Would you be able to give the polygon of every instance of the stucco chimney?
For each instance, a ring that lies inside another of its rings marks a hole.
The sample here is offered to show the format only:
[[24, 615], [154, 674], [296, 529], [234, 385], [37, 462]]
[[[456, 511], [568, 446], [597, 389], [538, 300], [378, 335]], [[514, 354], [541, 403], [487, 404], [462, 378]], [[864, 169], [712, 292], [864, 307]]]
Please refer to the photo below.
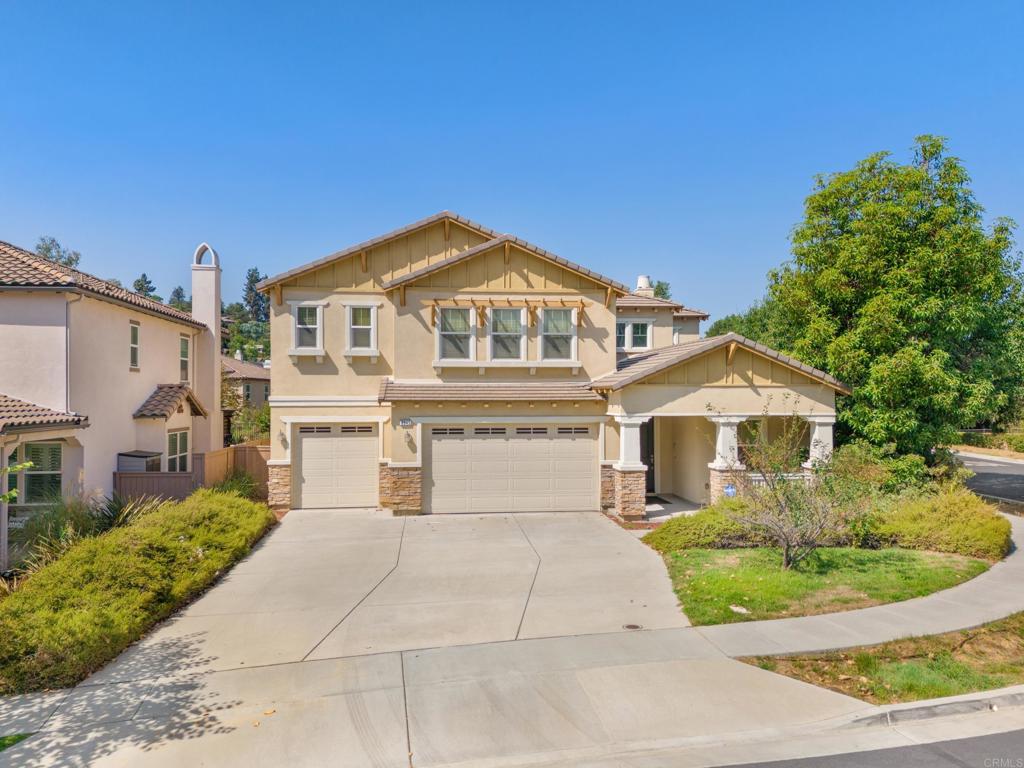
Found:
[[[202, 243], [194, 251], [192, 266], [192, 317], [208, 326], [195, 338], [195, 359], [196, 381], [192, 384], [197, 396], [210, 415], [203, 425], [203, 419], [196, 422], [193, 439], [193, 448], [197, 453], [223, 448], [223, 422], [221, 406], [221, 372], [220, 367], [221, 345], [221, 272], [218, 253], [206, 243]], [[210, 263], [204, 263], [204, 258], [208, 254]]]
[[646, 275], [639, 275], [637, 279], [637, 285], [634, 293], [641, 296], [652, 298], [654, 297], [654, 291], [650, 276]]

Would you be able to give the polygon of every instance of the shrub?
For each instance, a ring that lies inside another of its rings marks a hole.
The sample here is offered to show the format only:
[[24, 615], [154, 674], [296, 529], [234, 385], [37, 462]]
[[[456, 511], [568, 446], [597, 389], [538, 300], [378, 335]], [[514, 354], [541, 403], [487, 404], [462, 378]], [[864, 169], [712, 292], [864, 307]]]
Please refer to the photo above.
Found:
[[976, 447], [994, 448], [998, 447], [994, 438], [995, 436], [986, 433], [976, 432], [965, 432], [960, 434], [960, 442], [965, 445]]
[[683, 549], [703, 548], [732, 548], [750, 546], [754, 543], [744, 531], [743, 527], [734, 519], [734, 514], [742, 510], [744, 504], [736, 499], [724, 499], [691, 515], [676, 517], [666, 522], [644, 537], [643, 541], [662, 554]]
[[1024, 434], [1018, 433], [1008, 434], [1005, 437], [1005, 444], [1008, 449], [1017, 452], [1024, 452]]
[[236, 494], [241, 497], [252, 500], [259, 498], [260, 492], [257, 482], [251, 475], [241, 470], [238, 470], [224, 480], [214, 486], [213, 489], [219, 492]]
[[0, 601], [0, 695], [73, 685], [120, 653], [146, 631], [206, 588], [222, 571], [244, 555], [275, 519], [267, 506], [203, 488], [184, 501], [166, 503], [157, 514], [142, 514], [129, 524], [75, 544], [57, 560], [40, 569], [15, 592]]
[[962, 486], [943, 487], [937, 494], [920, 496], [899, 501], [881, 513], [876, 533], [882, 543], [906, 548], [938, 551], [996, 560], [1004, 556], [1010, 550], [1010, 523], [990, 505]]

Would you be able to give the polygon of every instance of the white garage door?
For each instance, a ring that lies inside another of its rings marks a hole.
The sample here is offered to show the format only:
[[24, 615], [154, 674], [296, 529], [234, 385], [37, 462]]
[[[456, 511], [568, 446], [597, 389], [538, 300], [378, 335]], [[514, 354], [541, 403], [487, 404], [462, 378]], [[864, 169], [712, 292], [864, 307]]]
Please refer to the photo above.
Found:
[[599, 482], [597, 452], [597, 427], [573, 425], [529, 426], [470, 426], [431, 426], [424, 485], [426, 510], [434, 513], [599, 510]]
[[374, 507], [378, 504], [378, 479], [379, 445], [376, 425], [325, 425], [321, 426], [302, 426], [298, 428], [299, 508]]

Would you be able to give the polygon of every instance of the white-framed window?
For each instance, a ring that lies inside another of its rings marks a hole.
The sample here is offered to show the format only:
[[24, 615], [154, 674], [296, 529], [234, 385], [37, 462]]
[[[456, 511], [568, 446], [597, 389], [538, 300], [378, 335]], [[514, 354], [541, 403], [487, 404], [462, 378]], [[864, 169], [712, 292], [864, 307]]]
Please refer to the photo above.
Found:
[[187, 472], [189, 469], [189, 429], [168, 431], [167, 472]]
[[186, 383], [190, 381], [190, 338], [186, 335], [180, 335], [179, 340], [179, 355], [180, 381]]
[[8, 473], [7, 490], [19, 491], [13, 503], [15, 506], [38, 504], [45, 504], [60, 496], [62, 489], [62, 444], [58, 442], [34, 442], [23, 444], [10, 453], [9, 466], [29, 462], [33, 465], [19, 473]]
[[251, 383], [246, 382], [243, 386], [243, 398], [246, 403], [250, 402], [252, 398], [252, 388]]
[[130, 369], [138, 370], [140, 367], [140, 340], [141, 330], [140, 323], [134, 320], [129, 322], [129, 363]]
[[309, 355], [324, 356], [324, 307], [327, 302], [298, 301], [291, 303], [293, 322], [293, 340], [292, 347], [289, 351], [289, 355]]
[[620, 350], [635, 350], [650, 349], [652, 344], [653, 321], [649, 319], [619, 320], [616, 324], [616, 348]]
[[376, 355], [378, 350], [377, 339], [377, 306], [352, 304], [346, 307], [348, 329], [346, 353], [360, 353]]
[[438, 360], [471, 360], [475, 358], [473, 310], [469, 308], [451, 307], [444, 307], [439, 309], [438, 334]]
[[570, 360], [575, 361], [577, 357], [577, 342], [575, 318], [576, 310], [569, 308], [544, 308], [542, 312], [541, 326], [540, 353], [542, 360]]
[[489, 310], [489, 355], [491, 360], [524, 360], [526, 356], [525, 308], [500, 308], [496, 307]]

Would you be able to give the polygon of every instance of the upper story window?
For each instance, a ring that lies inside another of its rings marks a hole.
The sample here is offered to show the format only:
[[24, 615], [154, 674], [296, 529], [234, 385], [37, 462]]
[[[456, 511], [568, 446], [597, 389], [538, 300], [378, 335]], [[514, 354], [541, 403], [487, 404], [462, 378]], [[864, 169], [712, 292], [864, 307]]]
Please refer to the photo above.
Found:
[[469, 360], [474, 358], [472, 317], [470, 308], [440, 308], [438, 343], [439, 360]]
[[525, 309], [519, 308], [491, 308], [490, 313], [490, 356], [492, 360], [523, 360], [525, 356], [525, 346], [526, 336], [524, 330], [524, 321]]
[[268, 384], [264, 384], [263, 386], [264, 400], [268, 400], [270, 395], [270, 385]]
[[290, 355], [315, 355], [320, 359], [324, 354], [324, 307], [326, 302], [299, 301], [292, 302], [293, 330], [292, 348], [288, 351]]
[[180, 378], [181, 383], [190, 381], [190, 341], [189, 336], [181, 335], [179, 341], [179, 356]]
[[577, 359], [576, 350], [576, 327], [574, 321], [574, 314], [575, 310], [567, 308], [563, 309], [544, 308], [541, 323], [541, 360], [573, 360]]
[[246, 403], [250, 402], [252, 398], [252, 391], [250, 382], [243, 385], [243, 398]]
[[139, 369], [140, 365], [140, 324], [136, 321], [130, 321], [129, 329], [129, 357], [130, 369]]
[[651, 340], [652, 320], [630, 320], [628, 321], [617, 321], [616, 326], [616, 348], [622, 350], [638, 350], [651, 348]]
[[347, 307], [348, 329], [348, 339], [347, 352], [364, 352], [377, 354], [377, 307], [373, 305], [351, 305]]

